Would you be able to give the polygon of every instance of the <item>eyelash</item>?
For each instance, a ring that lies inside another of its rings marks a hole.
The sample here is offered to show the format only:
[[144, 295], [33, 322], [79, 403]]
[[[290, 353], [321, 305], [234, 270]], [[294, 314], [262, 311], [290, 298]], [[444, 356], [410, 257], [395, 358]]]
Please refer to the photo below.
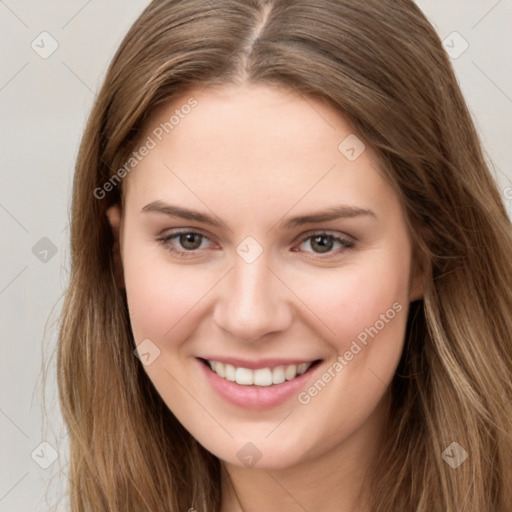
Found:
[[[172, 233], [156, 239], [158, 241], [169, 251], [176, 254], [180, 257], [188, 258], [193, 256], [199, 249], [184, 251], [178, 250], [170, 245], [170, 240], [178, 237], [184, 234], [192, 234], [202, 237], [201, 242], [209, 237], [199, 232], [185, 229], [183, 230], [175, 231]], [[331, 237], [334, 242], [338, 242], [344, 247], [341, 251], [325, 253], [324, 254], [335, 254], [330, 256], [321, 256], [321, 253], [312, 253], [318, 255], [322, 259], [329, 259], [341, 253], [354, 248], [355, 246], [355, 242], [341, 237], [337, 237], [325, 231], [317, 231], [301, 239], [299, 246], [301, 244], [310, 239], [321, 236]]]

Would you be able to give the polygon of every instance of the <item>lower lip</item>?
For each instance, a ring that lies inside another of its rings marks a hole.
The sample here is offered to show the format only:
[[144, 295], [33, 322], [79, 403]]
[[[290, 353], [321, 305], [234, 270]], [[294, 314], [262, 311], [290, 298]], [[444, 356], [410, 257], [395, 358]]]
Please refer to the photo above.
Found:
[[263, 410], [283, 404], [293, 396], [298, 394], [299, 390], [304, 387], [307, 381], [311, 378], [321, 364], [316, 364], [313, 368], [309, 368], [305, 373], [291, 380], [269, 386], [243, 386], [220, 377], [208, 367], [201, 360], [197, 359], [198, 363], [212, 387], [222, 398], [235, 405], [246, 409]]

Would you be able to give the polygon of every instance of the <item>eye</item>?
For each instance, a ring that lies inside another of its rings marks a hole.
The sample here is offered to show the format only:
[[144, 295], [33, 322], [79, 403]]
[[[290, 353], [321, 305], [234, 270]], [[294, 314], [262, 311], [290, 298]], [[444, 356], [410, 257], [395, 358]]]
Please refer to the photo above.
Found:
[[[203, 241], [208, 240], [206, 236], [199, 232], [182, 230], [184, 231], [175, 232], [171, 234], [158, 238], [157, 239], [161, 244], [171, 252], [179, 255], [180, 256], [187, 257], [191, 256], [199, 249], [203, 249], [202, 244]], [[177, 239], [177, 243], [170, 242], [173, 240], [173, 239]], [[180, 245], [177, 249], [175, 243]]]
[[331, 253], [336, 243], [342, 249], [334, 252], [338, 254], [348, 249], [352, 249], [355, 245], [354, 241], [349, 239], [333, 235], [323, 231], [314, 233], [303, 239], [299, 247], [309, 243], [309, 246], [314, 250], [305, 252], [312, 252], [316, 254], [324, 254]]
[[[157, 239], [167, 250], [181, 257], [191, 257], [200, 249], [205, 249], [203, 242], [210, 240], [205, 235], [196, 231], [186, 230], [172, 232], [171, 233]], [[310, 251], [302, 249], [305, 252], [312, 252], [315, 254], [327, 254], [332, 253], [338, 243], [338, 250], [334, 251], [334, 255], [353, 248], [356, 243], [352, 240], [334, 235], [324, 231], [320, 231], [312, 234], [303, 239], [299, 246], [300, 247], [308, 244], [314, 250]], [[177, 241], [173, 242], [174, 238]]]

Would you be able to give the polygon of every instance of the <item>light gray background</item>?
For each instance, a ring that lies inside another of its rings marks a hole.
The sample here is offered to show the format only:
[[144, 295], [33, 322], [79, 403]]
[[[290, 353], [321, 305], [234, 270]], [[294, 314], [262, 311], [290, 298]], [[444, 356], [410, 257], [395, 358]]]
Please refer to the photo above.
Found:
[[[0, 0], [0, 40], [1, 56], [0, 79], [0, 228], [0, 305], [2, 333], [0, 367], [0, 512], [48, 511], [64, 489], [67, 451], [65, 434], [58, 409], [53, 358], [50, 362], [46, 394], [48, 417], [41, 410], [42, 383], [41, 374], [43, 349], [47, 361], [56, 346], [57, 318], [68, 277], [68, 217], [74, 161], [85, 121], [108, 64], [128, 28], [147, 4], [149, 0], [65, 0], [32, 1], [24, 0]], [[456, 56], [468, 42], [469, 48], [452, 61], [503, 193], [508, 209], [512, 213], [512, 66], [512, 0], [419, 0], [419, 4]], [[57, 50], [45, 60], [30, 47], [34, 40], [39, 52], [50, 49], [51, 40], [40, 35], [45, 30], [58, 44]], [[68, 510], [64, 499], [57, 510]], [[46, 470], [39, 466], [51, 463], [56, 454], [57, 458]]]

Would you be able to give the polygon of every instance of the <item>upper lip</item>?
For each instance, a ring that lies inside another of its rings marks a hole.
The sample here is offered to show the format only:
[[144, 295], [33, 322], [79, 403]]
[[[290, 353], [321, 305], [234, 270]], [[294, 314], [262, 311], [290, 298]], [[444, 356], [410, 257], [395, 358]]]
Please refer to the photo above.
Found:
[[279, 366], [298, 365], [304, 363], [312, 363], [320, 359], [317, 358], [308, 359], [286, 358], [268, 358], [256, 360], [248, 360], [240, 358], [217, 356], [204, 356], [199, 359], [219, 362], [233, 365], [234, 367], [251, 369], [253, 370], [267, 368], [274, 368]]

